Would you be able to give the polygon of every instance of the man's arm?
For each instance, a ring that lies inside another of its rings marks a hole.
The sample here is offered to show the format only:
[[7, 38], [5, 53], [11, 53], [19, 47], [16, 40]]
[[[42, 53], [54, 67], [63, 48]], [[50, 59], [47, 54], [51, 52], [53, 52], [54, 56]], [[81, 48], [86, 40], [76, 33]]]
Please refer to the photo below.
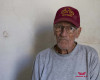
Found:
[[39, 80], [39, 68], [38, 70], [39, 66], [39, 57], [36, 57], [36, 59], [34, 61], [32, 73], [32, 80]]
[[34, 62], [33, 67], [32, 76], [32, 80], [40, 80], [42, 75], [43, 65], [43, 63], [41, 59], [40, 55], [37, 55], [37, 56]]
[[[99, 57], [96, 51], [93, 51], [94, 56], [92, 56], [90, 63], [90, 80], [100, 80], [100, 62]], [[95, 55], [95, 53], [96, 53], [96, 54]]]

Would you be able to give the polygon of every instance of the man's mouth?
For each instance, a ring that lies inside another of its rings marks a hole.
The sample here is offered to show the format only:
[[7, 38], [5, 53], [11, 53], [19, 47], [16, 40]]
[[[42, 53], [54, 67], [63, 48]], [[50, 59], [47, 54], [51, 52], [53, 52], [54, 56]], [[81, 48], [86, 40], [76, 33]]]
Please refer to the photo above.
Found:
[[64, 40], [68, 41], [68, 39], [64, 38], [58, 38], [58, 40]]

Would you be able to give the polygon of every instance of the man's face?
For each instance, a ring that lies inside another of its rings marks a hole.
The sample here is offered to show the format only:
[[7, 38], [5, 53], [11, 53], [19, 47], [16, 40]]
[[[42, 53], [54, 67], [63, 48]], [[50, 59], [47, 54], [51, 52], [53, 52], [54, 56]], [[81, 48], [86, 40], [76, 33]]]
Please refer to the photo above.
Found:
[[67, 50], [73, 46], [75, 39], [76, 37], [77, 39], [80, 33], [81, 29], [82, 28], [77, 28], [76, 30], [75, 26], [68, 22], [60, 22], [55, 25], [54, 26], [54, 34], [55, 34], [58, 47], [63, 50], [67, 49]]

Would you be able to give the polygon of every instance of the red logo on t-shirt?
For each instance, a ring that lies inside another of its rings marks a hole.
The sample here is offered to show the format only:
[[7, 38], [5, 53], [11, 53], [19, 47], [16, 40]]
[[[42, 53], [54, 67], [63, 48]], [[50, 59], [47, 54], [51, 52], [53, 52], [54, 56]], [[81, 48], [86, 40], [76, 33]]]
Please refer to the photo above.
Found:
[[75, 77], [89, 77], [87, 76], [86, 76], [86, 72], [78, 72], [79, 75]]

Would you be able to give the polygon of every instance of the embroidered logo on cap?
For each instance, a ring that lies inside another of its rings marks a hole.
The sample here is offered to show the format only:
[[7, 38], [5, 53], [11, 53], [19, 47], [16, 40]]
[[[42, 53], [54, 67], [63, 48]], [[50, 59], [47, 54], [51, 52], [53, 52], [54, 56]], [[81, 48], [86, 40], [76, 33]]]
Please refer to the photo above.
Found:
[[70, 16], [70, 17], [74, 16], [74, 12], [69, 8], [66, 9], [66, 8], [61, 11], [62, 16]]

